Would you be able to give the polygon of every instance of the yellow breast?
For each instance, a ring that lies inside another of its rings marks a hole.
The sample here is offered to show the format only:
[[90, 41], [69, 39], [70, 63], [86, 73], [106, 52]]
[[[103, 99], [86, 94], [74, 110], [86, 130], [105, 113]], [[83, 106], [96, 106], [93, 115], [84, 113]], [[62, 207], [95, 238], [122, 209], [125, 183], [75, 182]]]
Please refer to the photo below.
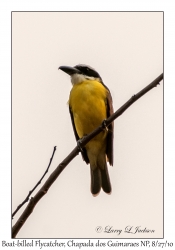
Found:
[[103, 120], [106, 119], [107, 115], [106, 108], [106, 96], [108, 91], [100, 82], [93, 80], [87, 80], [80, 83], [74, 85], [70, 93], [69, 104], [73, 113], [75, 126], [78, 134], [81, 139], [84, 135], [91, 133], [89, 132], [91, 132], [100, 125]]

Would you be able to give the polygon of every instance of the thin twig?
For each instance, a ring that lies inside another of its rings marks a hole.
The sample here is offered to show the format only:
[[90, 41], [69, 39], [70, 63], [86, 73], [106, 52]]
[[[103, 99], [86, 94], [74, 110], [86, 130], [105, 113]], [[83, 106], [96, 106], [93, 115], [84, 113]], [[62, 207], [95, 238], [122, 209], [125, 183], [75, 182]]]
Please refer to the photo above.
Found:
[[[15, 238], [17, 234], [31, 213], [38, 202], [47, 192], [50, 187], [58, 177], [60, 174], [73, 158], [78, 155], [80, 148], [79, 146], [76, 146], [72, 151], [58, 166], [52, 173], [41, 188], [33, 198], [31, 198], [29, 203], [24, 211], [12, 229], [12, 238]], [[106, 120], [105, 125], [107, 126], [118, 117], [130, 106], [137, 100], [146, 93], [153, 88], [156, 87], [163, 78], [163, 74], [162, 74], [158, 77], [151, 83], [142, 90], [135, 95], [133, 96], [121, 107], [111, 116]], [[104, 128], [104, 124], [103, 122], [100, 126], [87, 136], [83, 138], [81, 142], [81, 146], [83, 147], [94, 137], [101, 132]]]
[[51, 156], [49, 164], [45, 172], [41, 178], [31, 191], [29, 191], [29, 193], [23, 202], [19, 205], [18, 206], [14, 212], [12, 214], [12, 218], [13, 220], [14, 216], [24, 204], [28, 201], [30, 196], [37, 187], [41, 182], [42, 180], [45, 176], [49, 169], [54, 156], [56, 149], [56, 145], [53, 150], [52, 156]]

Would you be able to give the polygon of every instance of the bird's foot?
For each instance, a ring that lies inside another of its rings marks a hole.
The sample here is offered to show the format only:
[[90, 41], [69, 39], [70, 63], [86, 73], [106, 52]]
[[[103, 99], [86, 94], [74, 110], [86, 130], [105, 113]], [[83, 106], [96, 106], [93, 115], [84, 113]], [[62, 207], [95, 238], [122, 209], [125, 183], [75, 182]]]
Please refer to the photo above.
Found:
[[81, 144], [82, 144], [82, 142], [85, 136], [82, 137], [82, 138], [77, 141], [77, 145], [78, 149], [82, 152], [84, 152]]
[[103, 120], [102, 125], [103, 129], [107, 131], [108, 131], [108, 128], [106, 124], [106, 120], [107, 119]]

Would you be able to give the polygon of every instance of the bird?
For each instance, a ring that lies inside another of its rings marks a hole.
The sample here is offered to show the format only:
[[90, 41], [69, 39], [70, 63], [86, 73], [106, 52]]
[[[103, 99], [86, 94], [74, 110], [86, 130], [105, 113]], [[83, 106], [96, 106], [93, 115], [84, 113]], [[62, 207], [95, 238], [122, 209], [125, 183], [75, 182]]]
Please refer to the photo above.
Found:
[[[97, 128], [99, 126], [110, 116], [113, 114], [113, 110], [112, 97], [109, 89], [103, 82], [102, 78], [96, 70], [90, 66], [83, 64], [79, 64], [73, 67], [69, 66], [61, 66], [58, 68], [69, 75], [71, 79], [72, 87], [70, 94], [68, 103], [70, 115], [75, 136], [77, 142]], [[93, 196], [97, 196], [100, 192], [102, 187], [104, 193], [111, 194], [112, 190], [110, 179], [108, 171], [107, 160], [112, 167], [113, 165], [113, 152], [114, 124], [113, 122], [96, 136], [87, 143], [81, 150], [82, 157], [84, 161], [88, 164], [90, 163], [90, 168], [91, 182], [90, 186], [91, 192]]]

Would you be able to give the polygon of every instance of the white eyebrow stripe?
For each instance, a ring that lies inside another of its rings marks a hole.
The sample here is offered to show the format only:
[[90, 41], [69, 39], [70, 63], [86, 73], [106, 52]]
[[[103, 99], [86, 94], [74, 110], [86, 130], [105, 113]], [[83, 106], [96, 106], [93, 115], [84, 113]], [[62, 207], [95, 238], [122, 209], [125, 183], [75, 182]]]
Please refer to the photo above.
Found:
[[86, 67], [94, 71], [96, 71], [94, 68], [88, 65], [84, 64], [78, 64], [80, 65], [76, 65], [75, 67], [79, 66], [80, 67]]

